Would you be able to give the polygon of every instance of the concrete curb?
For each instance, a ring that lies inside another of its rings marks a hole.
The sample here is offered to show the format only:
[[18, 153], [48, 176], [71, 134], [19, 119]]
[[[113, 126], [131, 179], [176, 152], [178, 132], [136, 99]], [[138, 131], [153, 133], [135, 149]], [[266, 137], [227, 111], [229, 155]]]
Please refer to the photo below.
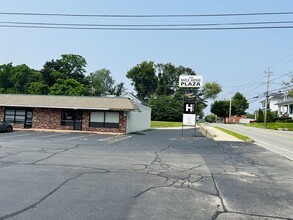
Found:
[[201, 124], [200, 125], [200, 130], [203, 135], [209, 138], [213, 138], [212, 139], [218, 136], [214, 133], [214, 132], [207, 128], [209, 126]]

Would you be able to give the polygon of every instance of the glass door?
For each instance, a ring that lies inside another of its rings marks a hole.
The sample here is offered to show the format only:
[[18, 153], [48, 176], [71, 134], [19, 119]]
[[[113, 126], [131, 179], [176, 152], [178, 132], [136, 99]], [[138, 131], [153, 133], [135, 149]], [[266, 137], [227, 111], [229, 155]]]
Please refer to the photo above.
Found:
[[27, 128], [32, 128], [32, 110], [26, 110], [25, 121], [24, 127]]
[[75, 112], [74, 117], [74, 130], [82, 130], [82, 112]]

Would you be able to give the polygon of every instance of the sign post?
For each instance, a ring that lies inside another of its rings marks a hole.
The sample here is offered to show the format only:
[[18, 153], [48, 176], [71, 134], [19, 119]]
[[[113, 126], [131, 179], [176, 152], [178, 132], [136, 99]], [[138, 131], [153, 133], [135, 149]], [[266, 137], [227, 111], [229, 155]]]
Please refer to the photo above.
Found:
[[202, 76], [188, 75], [180, 75], [179, 78], [179, 87], [185, 88], [184, 89], [184, 101], [183, 110], [182, 131], [182, 137], [183, 135], [183, 127], [186, 126], [194, 126], [194, 132], [195, 134], [196, 124], [196, 104], [195, 106], [196, 94], [194, 88], [198, 88], [203, 86], [202, 85], [203, 81]]

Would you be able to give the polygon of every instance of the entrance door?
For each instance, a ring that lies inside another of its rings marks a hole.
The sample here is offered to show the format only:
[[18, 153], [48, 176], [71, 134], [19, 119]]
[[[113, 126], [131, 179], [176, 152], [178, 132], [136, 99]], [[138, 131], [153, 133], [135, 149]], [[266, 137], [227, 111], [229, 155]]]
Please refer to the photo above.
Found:
[[25, 120], [24, 127], [27, 128], [32, 128], [32, 110], [26, 110]]
[[74, 127], [73, 125], [74, 130], [82, 130], [82, 112], [75, 112], [74, 117]]

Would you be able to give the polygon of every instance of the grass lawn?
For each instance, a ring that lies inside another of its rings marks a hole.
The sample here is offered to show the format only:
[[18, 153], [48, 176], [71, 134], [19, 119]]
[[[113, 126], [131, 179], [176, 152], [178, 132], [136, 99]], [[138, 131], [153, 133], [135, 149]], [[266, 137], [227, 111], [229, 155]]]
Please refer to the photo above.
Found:
[[[277, 122], [273, 122], [271, 123], [267, 123], [267, 128], [270, 129], [275, 130], [282, 129], [290, 131], [293, 131], [293, 123], [283, 123]], [[245, 125], [258, 128], [264, 128], [264, 123], [252, 123], [248, 124]]]
[[161, 128], [176, 127], [180, 127], [182, 126], [182, 122], [174, 122], [158, 121], [151, 121], [151, 128]]
[[227, 129], [221, 128], [223, 127], [213, 126], [216, 128], [222, 131], [235, 137], [241, 140], [248, 142], [253, 142], [253, 140], [248, 137], [237, 133]]

